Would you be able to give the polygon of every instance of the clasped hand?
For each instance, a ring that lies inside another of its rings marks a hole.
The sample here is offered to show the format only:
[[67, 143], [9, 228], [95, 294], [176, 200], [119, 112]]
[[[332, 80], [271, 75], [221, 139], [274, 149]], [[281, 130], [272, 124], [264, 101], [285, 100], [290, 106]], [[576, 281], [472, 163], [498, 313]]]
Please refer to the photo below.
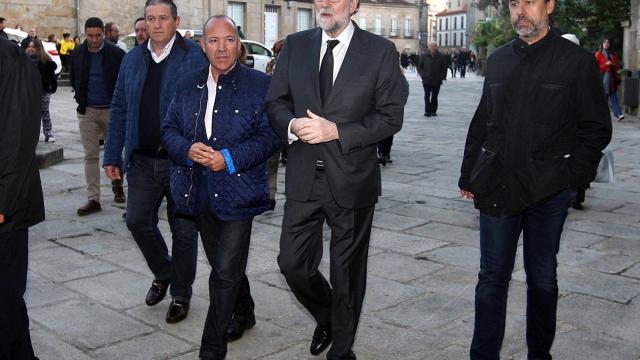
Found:
[[291, 124], [290, 131], [302, 141], [311, 144], [316, 144], [339, 139], [338, 130], [336, 124], [319, 116], [307, 109], [307, 117], [301, 118], [296, 118]]
[[221, 152], [214, 149], [202, 143], [198, 142], [193, 144], [190, 149], [188, 154], [188, 158], [214, 171], [220, 171], [226, 169], [226, 164], [223, 156]]

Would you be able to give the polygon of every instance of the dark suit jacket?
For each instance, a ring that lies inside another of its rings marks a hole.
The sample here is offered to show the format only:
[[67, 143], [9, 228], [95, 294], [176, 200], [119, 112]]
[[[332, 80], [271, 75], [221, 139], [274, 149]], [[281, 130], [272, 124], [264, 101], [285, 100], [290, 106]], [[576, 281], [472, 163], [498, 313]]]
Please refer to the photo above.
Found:
[[0, 234], [28, 228], [44, 219], [44, 205], [37, 160], [35, 154], [40, 128], [40, 111], [42, 88], [40, 76], [37, 68], [22, 49], [11, 41], [0, 38], [0, 100], [0, 159], [0, 213], [5, 216], [5, 222], [0, 225]]
[[355, 30], [344, 60], [326, 104], [322, 104], [319, 88], [319, 67], [322, 30], [317, 28], [293, 34], [286, 38], [267, 96], [267, 108], [272, 125], [281, 138], [286, 140], [288, 125], [293, 118], [306, 117], [307, 109], [337, 124], [340, 140], [312, 145], [299, 141], [292, 142], [288, 151], [286, 178], [286, 198], [301, 201], [308, 201], [314, 179], [316, 159], [324, 160], [327, 182], [336, 201], [343, 208], [358, 208], [374, 205], [380, 192], [380, 170], [377, 162], [376, 145], [379, 141], [399, 131], [402, 125], [404, 108], [402, 90], [402, 79], [397, 52], [393, 43], [381, 37], [362, 30], [354, 24]]

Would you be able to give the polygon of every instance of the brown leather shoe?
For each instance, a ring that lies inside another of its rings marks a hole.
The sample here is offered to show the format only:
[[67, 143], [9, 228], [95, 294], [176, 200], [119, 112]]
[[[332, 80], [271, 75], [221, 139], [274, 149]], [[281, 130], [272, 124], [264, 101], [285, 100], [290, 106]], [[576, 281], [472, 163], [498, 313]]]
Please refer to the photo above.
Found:
[[146, 297], [145, 302], [148, 306], [153, 306], [162, 301], [165, 296], [170, 283], [170, 280], [154, 280], [148, 292]]
[[101, 211], [101, 206], [99, 202], [94, 200], [88, 200], [86, 204], [81, 207], [77, 210], [77, 214], [80, 216], [84, 216], [97, 212]]
[[122, 186], [112, 186], [112, 190], [114, 194], [114, 201], [117, 203], [125, 203], [126, 201], [126, 199], [124, 191]]
[[167, 313], [166, 318], [166, 322], [172, 324], [177, 323], [183, 320], [187, 317], [189, 309], [189, 302], [178, 301], [176, 300], [172, 300]]

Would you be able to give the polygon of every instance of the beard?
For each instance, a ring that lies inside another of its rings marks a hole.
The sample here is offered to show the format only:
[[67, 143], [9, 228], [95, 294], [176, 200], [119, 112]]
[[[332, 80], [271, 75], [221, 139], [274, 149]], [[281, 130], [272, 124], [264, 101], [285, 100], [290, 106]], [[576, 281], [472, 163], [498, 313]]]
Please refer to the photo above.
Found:
[[[316, 11], [316, 21], [325, 32], [333, 37], [338, 34], [339, 31], [345, 28], [350, 20], [350, 17], [348, 13], [348, 6], [343, 14], [336, 14], [333, 9], [326, 7], [328, 8], [321, 8]], [[329, 19], [324, 19], [321, 14], [331, 14], [333, 18]]]
[[[512, 25], [515, 32], [521, 37], [533, 37], [539, 34], [543, 28], [542, 24], [536, 22], [524, 16], [520, 16], [520, 17], [513, 21], [512, 20]], [[523, 27], [523, 23], [526, 24]]]

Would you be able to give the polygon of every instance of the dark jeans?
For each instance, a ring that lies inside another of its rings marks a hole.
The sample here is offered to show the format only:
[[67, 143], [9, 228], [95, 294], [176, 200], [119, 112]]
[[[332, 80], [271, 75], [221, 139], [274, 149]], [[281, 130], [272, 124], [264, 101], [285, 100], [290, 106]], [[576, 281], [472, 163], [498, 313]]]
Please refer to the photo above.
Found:
[[247, 262], [253, 218], [234, 221], [221, 221], [207, 209], [203, 214], [196, 219], [205, 252], [212, 268], [209, 280], [209, 295], [210, 303], [206, 318], [199, 357], [204, 358], [217, 356], [223, 358], [227, 351], [227, 344], [226, 331], [234, 311], [240, 314], [247, 313], [248, 306], [253, 312], [253, 303], [249, 291], [248, 280], [245, 274]]
[[470, 355], [472, 360], [498, 360], [504, 334], [508, 289], [514, 264], [519, 235], [523, 232], [524, 263], [527, 282], [527, 328], [526, 335], [529, 359], [551, 359], [550, 350], [555, 336], [558, 289], [556, 273], [557, 263], [556, 257], [563, 227], [572, 195], [571, 190], [565, 190], [541, 205], [526, 210], [518, 215], [504, 214], [498, 217], [480, 213], [480, 249], [481, 253], [479, 279], [476, 289], [475, 304], [475, 323]]
[[424, 82], [423, 82], [425, 109], [425, 113], [429, 115], [435, 114], [437, 112], [438, 104], [438, 96], [441, 85], [430, 85]]
[[18, 359], [23, 360], [35, 359], [29, 332], [29, 322], [26, 305], [23, 298], [26, 289], [28, 261], [28, 231], [24, 229], [7, 233], [0, 233], [0, 352], [0, 360], [11, 360]]
[[[171, 280], [170, 294], [174, 299], [187, 302], [191, 300], [192, 290], [191, 286], [195, 278], [197, 254], [197, 241], [198, 235], [195, 221], [193, 217], [181, 215], [174, 212], [174, 203], [170, 194], [169, 159], [157, 159], [134, 153], [132, 158], [131, 167], [127, 173], [128, 189], [126, 223], [141, 251], [156, 280]], [[167, 212], [172, 238], [172, 256], [169, 256], [167, 245], [158, 227], [158, 211], [164, 197], [167, 199]]]
[[[366, 288], [367, 260], [374, 206], [355, 209], [348, 209], [340, 207], [333, 198], [323, 171], [317, 171], [311, 194], [307, 201], [303, 202], [286, 199], [278, 260], [279, 267], [294, 295], [311, 314], [320, 326], [331, 329], [334, 341], [326, 359], [353, 359], [350, 351], [354, 341]], [[323, 226], [325, 219], [331, 230], [330, 249], [330, 285], [318, 269], [323, 254]]]
[[460, 68], [459, 69], [461, 78], [465, 78], [466, 70], [466, 66], [460, 66]]

